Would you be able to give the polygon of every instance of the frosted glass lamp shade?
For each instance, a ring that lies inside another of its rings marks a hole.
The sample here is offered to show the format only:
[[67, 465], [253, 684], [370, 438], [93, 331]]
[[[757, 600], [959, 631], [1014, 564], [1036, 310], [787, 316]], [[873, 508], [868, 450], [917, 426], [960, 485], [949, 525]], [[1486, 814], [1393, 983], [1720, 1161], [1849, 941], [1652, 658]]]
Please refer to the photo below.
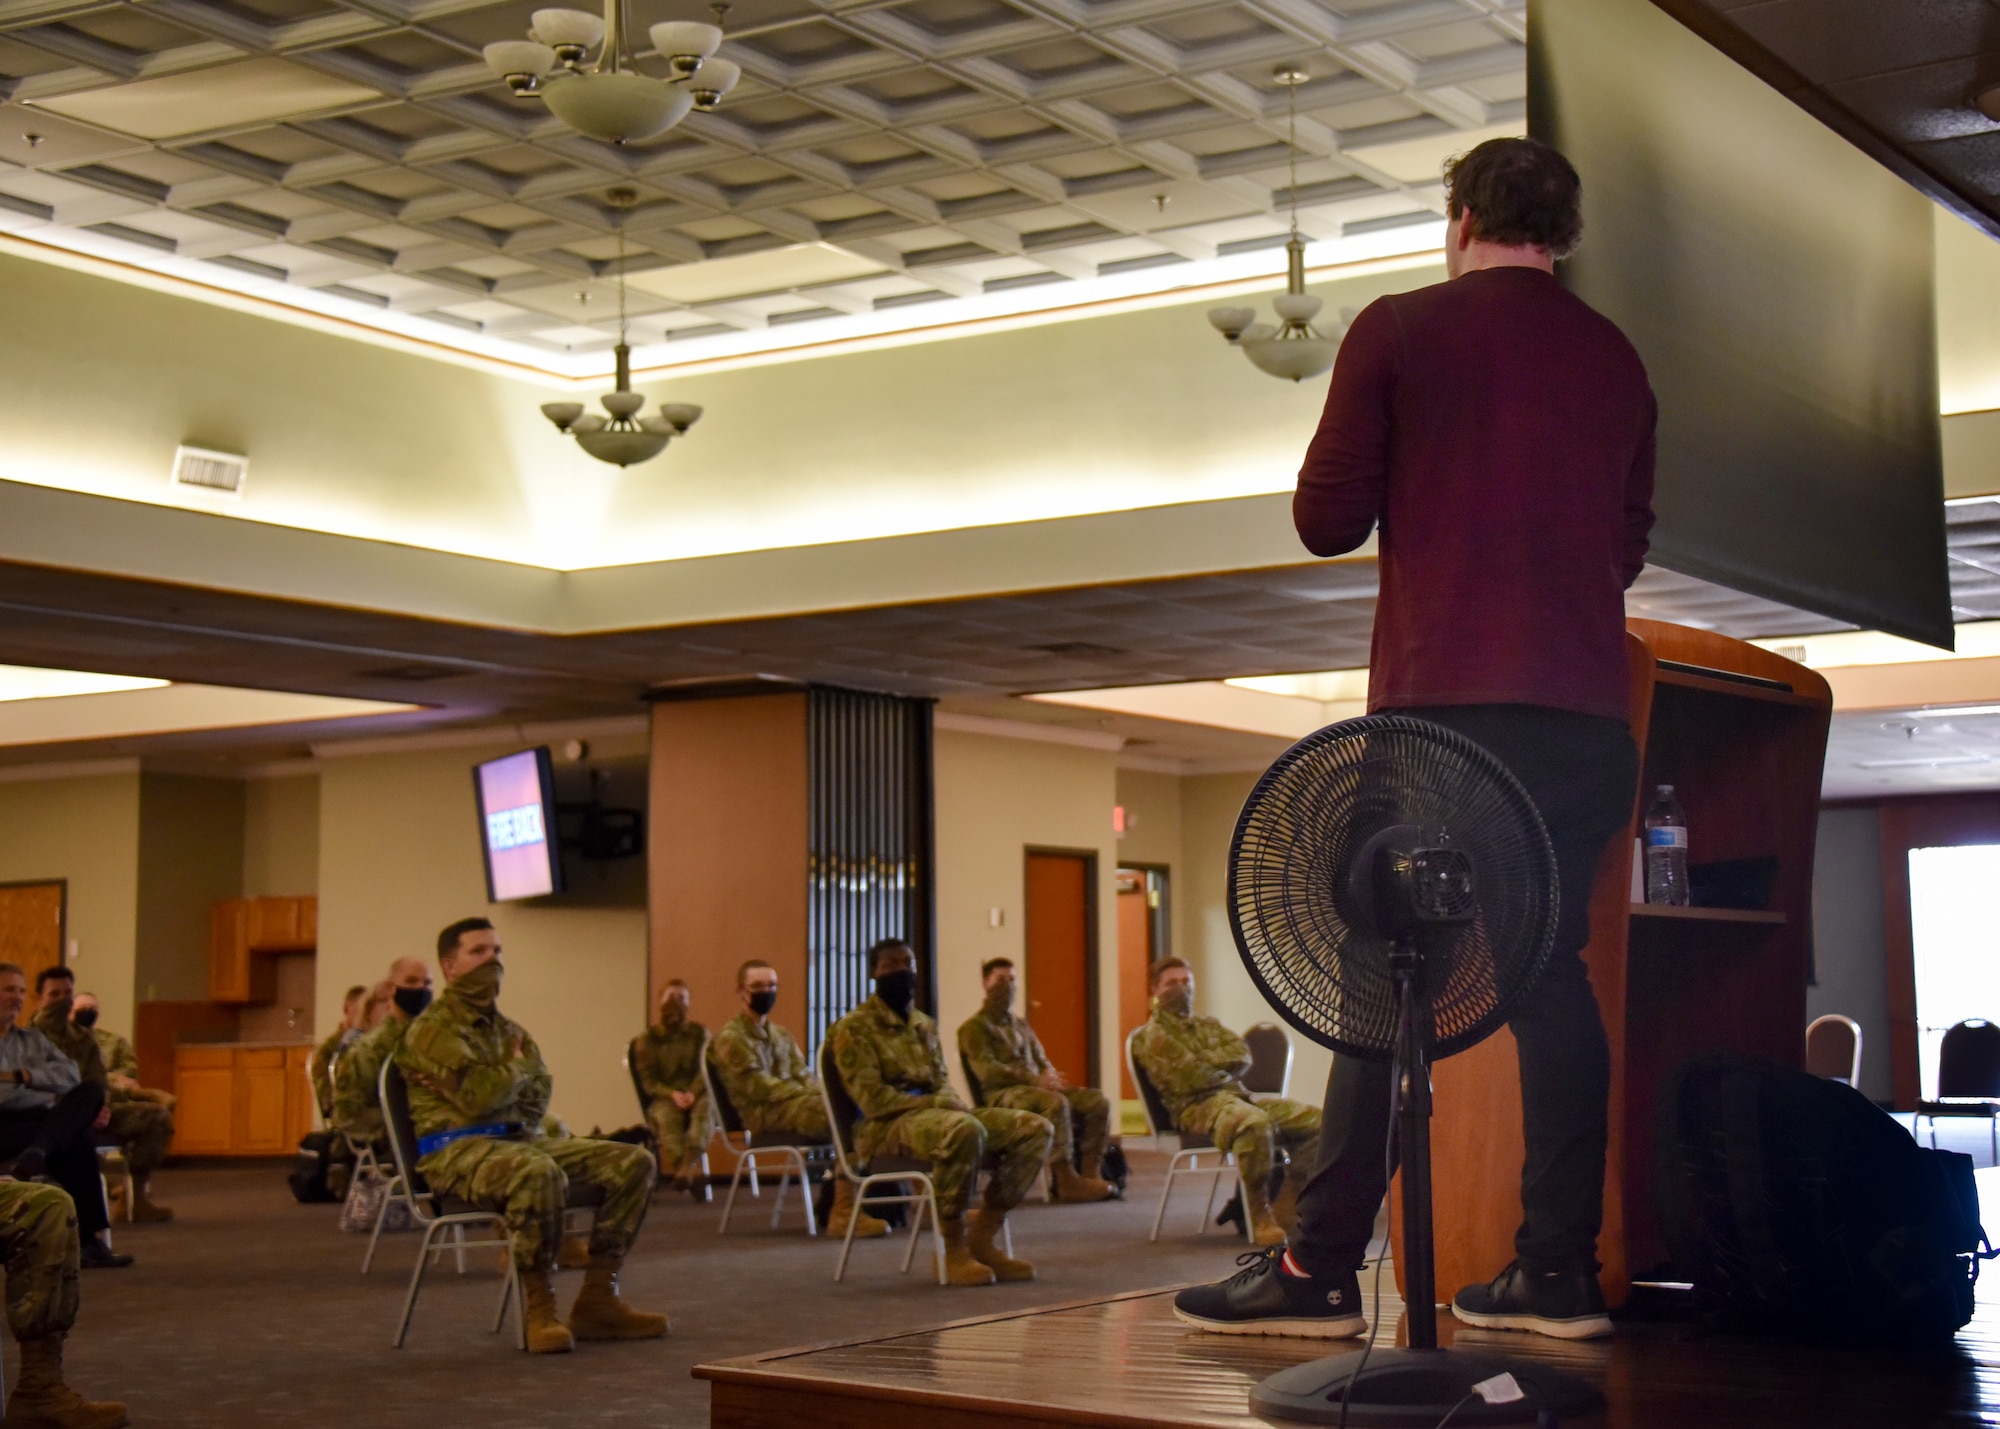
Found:
[[567, 432], [583, 413], [584, 409], [583, 404], [578, 402], [550, 402], [542, 405], [540, 410], [558, 429]]
[[602, 431], [610, 424], [606, 417], [593, 413], [579, 416], [570, 426], [569, 430], [572, 434], [581, 435]]
[[639, 74], [627, 72], [587, 73], [551, 80], [543, 94], [549, 110], [571, 129], [614, 144], [649, 139], [671, 128], [684, 117], [694, 103], [685, 90]]
[[1231, 342], [1237, 341], [1242, 332], [1251, 325], [1255, 317], [1255, 309], [1248, 307], [1226, 306], [1208, 310], [1207, 317], [1211, 324]]
[[600, 399], [601, 404], [614, 419], [622, 421], [628, 419], [644, 405], [645, 399], [642, 394], [628, 391], [615, 391], [604, 394]]
[[715, 53], [724, 37], [717, 26], [691, 21], [676, 21], [657, 24], [650, 28], [649, 35], [657, 52], [668, 59], [676, 77], [683, 78], [692, 75], [703, 68], [703, 62]]
[[1250, 343], [1267, 340], [1275, 337], [1279, 330], [1275, 325], [1264, 323], [1255, 323], [1244, 329], [1236, 340], [1238, 346], [1244, 346]]
[[683, 434], [701, 417], [704, 409], [698, 405], [679, 403], [662, 403], [659, 409], [659, 415], [670, 423], [676, 433]]
[[552, 47], [577, 47], [586, 51], [603, 41], [605, 30], [603, 17], [584, 11], [571, 9], [552, 8], [534, 11], [531, 17], [530, 35], [535, 40]]
[[1320, 375], [1333, 367], [1338, 348], [1337, 342], [1316, 338], [1294, 339], [1265, 338], [1253, 340], [1246, 336], [1240, 345], [1253, 364], [1266, 374], [1295, 381]]
[[517, 76], [541, 77], [557, 67], [557, 57], [552, 47], [532, 41], [503, 41], [486, 45], [482, 52], [485, 61], [496, 75], [510, 80]]
[[703, 63], [691, 87], [696, 106], [704, 110], [711, 109], [734, 88], [740, 78], [740, 67], [732, 61], [719, 58], [710, 58]]
[[1309, 294], [1299, 293], [1284, 293], [1273, 298], [1273, 306], [1280, 318], [1289, 321], [1309, 322], [1322, 308], [1322, 300]]
[[670, 437], [655, 432], [620, 429], [599, 431], [579, 435], [578, 444], [594, 458], [623, 467], [652, 459], [665, 449]]

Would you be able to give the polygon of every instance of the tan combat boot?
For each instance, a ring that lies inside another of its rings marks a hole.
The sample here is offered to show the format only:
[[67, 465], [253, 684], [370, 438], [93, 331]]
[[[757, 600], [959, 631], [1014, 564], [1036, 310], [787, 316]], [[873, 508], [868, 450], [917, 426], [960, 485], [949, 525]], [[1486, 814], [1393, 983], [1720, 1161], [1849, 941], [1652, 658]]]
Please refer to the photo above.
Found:
[[589, 1240], [588, 1235], [565, 1233], [559, 1243], [556, 1268], [565, 1270], [586, 1269], [590, 1266]]
[[125, 1404], [114, 1402], [90, 1402], [66, 1385], [62, 1375], [61, 1354], [64, 1336], [59, 1333], [20, 1342], [21, 1367], [14, 1393], [7, 1402], [3, 1423], [7, 1429], [118, 1429], [130, 1423]]
[[1263, 1248], [1286, 1242], [1287, 1233], [1274, 1216], [1266, 1185], [1260, 1181], [1253, 1185], [1249, 1177], [1242, 1180], [1242, 1195], [1245, 1213], [1248, 1218], [1252, 1243]]
[[968, 1234], [968, 1249], [972, 1258], [989, 1269], [997, 1280], [1007, 1282], [1027, 1281], [1035, 1278], [1034, 1266], [1026, 1261], [1013, 1258], [1003, 1251], [1001, 1235], [1005, 1222], [1005, 1213], [987, 1207], [972, 1213]]
[[1114, 1189], [1109, 1181], [1093, 1176], [1086, 1176], [1079, 1173], [1066, 1161], [1058, 1161], [1054, 1167], [1056, 1194], [1061, 1201], [1070, 1202], [1100, 1201], [1110, 1197]]
[[133, 1222], [160, 1223], [173, 1221], [174, 1214], [171, 1208], [160, 1206], [150, 1200], [149, 1195], [150, 1173], [135, 1173], [132, 1178], [133, 1190], [130, 1218]]
[[828, 1217], [826, 1232], [832, 1236], [846, 1237], [850, 1218], [854, 1223], [854, 1237], [858, 1239], [875, 1238], [885, 1235], [888, 1230], [887, 1223], [861, 1209], [857, 1203], [857, 1183], [842, 1177], [835, 1181], [834, 1199]]
[[618, 1261], [596, 1257], [589, 1266], [583, 1286], [573, 1305], [569, 1323], [570, 1331], [578, 1340], [629, 1340], [661, 1337], [669, 1332], [668, 1316], [634, 1310], [619, 1297], [617, 1285]]
[[973, 1255], [968, 1247], [967, 1221], [963, 1215], [942, 1221], [941, 1232], [945, 1248], [945, 1267], [947, 1284], [962, 1286], [980, 1286], [992, 1284], [996, 1278], [994, 1270]]
[[547, 1269], [520, 1272], [521, 1308], [528, 1351], [532, 1353], [563, 1353], [573, 1349], [575, 1336], [556, 1314], [552, 1275]]

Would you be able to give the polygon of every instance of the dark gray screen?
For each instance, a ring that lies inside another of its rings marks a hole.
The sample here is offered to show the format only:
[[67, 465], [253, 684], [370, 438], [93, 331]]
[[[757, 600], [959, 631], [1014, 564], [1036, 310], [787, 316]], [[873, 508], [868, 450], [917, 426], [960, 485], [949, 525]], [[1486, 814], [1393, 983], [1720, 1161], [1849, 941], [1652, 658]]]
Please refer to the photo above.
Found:
[[1932, 204], [1647, 0], [1531, 0], [1529, 35], [1529, 132], [1567, 153], [1584, 180], [1585, 244], [1561, 269], [1566, 285], [1625, 329], [1646, 363], [1661, 406], [1654, 559], [1659, 565], [1847, 621], [1949, 648], [1953, 638], [1945, 550], [1933, 297]]

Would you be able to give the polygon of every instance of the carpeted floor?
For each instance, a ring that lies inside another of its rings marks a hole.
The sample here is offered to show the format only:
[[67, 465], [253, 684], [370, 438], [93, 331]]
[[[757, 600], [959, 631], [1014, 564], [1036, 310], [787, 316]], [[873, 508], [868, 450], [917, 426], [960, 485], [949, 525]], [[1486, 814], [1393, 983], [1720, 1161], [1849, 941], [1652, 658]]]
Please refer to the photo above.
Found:
[[[371, 1276], [357, 1273], [365, 1238], [337, 1232], [336, 1207], [297, 1205], [276, 1162], [171, 1167], [156, 1178], [159, 1197], [178, 1211], [175, 1224], [117, 1228], [117, 1245], [139, 1257], [130, 1270], [85, 1272], [83, 1311], [69, 1351], [72, 1382], [88, 1394], [126, 1399], [139, 1426], [326, 1426], [351, 1413], [369, 1429], [583, 1425], [703, 1426], [708, 1389], [688, 1376], [693, 1364], [741, 1353], [922, 1326], [1008, 1308], [1221, 1277], [1245, 1245], [1218, 1232], [1192, 1233], [1200, 1190], [1179, 1189], [1160, 1243], [1146, 1241], [1166, 1158], [1128, 1137], [1135, 1173], [1129, 1200], [1078, 1207], [1032, 1201], [1014, 1217], [1016, 1251], [1038, 1264], [1036, 1283], [973, 1289], [940, 1288], [918, 1269], [899, 1275], [900, 1242], [860, 1243], [844, 1284], [831, 1282], [838, 1244], [804, 1237], [790, 1208], [783, 1233], [742, 1203], [727, 1239], [715, 1233], [720, 1209], [660, 1192], [624, 1280], [634, 1304], [672, 1313], [673, 1333], [663, 1341], [581, 1347], [571, 1356], [528, 1357], [487, 1331], [498, 1285], [493, 1253], [482, 1254], [462, 1280], [446, 1264], [429, 1277], [406, 1350], [389, 1346], [414, 1254], [416, 1236], [388, 1237]], [[564, 1271], [557, 1284], [564, 1309], [582, 1276]], [[19, 1357], [4, 1343], [10, 1378]]]

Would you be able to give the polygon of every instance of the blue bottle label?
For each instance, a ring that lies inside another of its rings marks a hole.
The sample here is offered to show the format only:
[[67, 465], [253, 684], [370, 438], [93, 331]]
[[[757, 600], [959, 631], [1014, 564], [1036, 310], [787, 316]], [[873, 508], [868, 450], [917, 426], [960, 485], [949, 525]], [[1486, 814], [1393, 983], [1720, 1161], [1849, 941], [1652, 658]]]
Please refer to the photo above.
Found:
[[1687, 844], [1687, 830], [1683, 827], [1652, 827], [1646, 830], [1646, 840], [1649, 848], [1685, 848]]

